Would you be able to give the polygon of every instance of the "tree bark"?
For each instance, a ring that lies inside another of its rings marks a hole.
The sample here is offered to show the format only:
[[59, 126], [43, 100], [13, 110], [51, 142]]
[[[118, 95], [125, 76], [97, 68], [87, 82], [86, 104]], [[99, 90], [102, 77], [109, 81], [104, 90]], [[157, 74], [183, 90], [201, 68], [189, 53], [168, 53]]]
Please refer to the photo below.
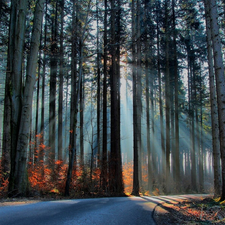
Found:
[[166, 0], [165, 5], [165, 24], [166, 42], [166, 64], [165, 83], [165, 89], [166, 107], [166, 175], [166, 192], [168, 192], [169, 188], [168, 184], [170, 177], [170, 134], [170, 108], [171, 110], [170, 103], [170, 73], [169, 66], [170, 68], [169, 57], [169, 30], [168, 5]]
[[[11, 76], [13, 68], [13, 53], [15, 45], [14, 39], [15, 37], [16, 15], [16, 1], [12, 1], [11, 3], [10, 22], [9, 31], [9, 35], [7, 61], [7, 67], [5, 84], [5, 88], [4, 109], [4, 113], [3, 132], [3, 136], [2, 157], [2, 165], [3, 171], [6, 175], [6, 177], [8, 177], [10, 172], [10, 167], [13, 168], [14, 166], [14, 162], [11, 166], [11, 161], [12, 157], [11, 152], [11, 109], [11, 93]], [[11, 188], [9, 185], [9, 189]]]
[[61, 16], [60, 29], [60, 63], [59, 67], [60, 72], [59, 73], [59, 98], [58, 117], [58, 160], [62, 161], [63, 159], [63, 141], [62, 137], [63, 131], [63, 85], [64, 69], [64, 65], [63, 67], [64, 61], [64, 48], [63, 44], [64, 20], [64, 0], [61, 0], [60, 3]]
[[152, 191], [152, 164], [151, 160], [150, 143], [150, 111], [149, 100], [150, 102], [149, 93], [149, 61], [148, 46], [149, 48], [147, 34], [148, 30], [147, 29], [148, 11], [148, 2], [149, 1], [145, 0], [145, 15], [144, 19], [145, 23], [145, 37], [144, 41], [145, 49], [145, 69], [146, 85], [145, 89], [146, 95], [146, 126], [147, 128], [146, 133], [147, 137], [146, 139], [147, 143], [147, 147], [148, 165], [148, 190], [151, 191]]
[[26, 0], [22, 0], [17, 3], [15, 2], [16, 11], [15, 26], [14, 49], [12, 69], [11, 78], [11, 131], [11, 168], [9, 182], [9, 194], [15, 189], [16, 185], [15, 183], [16, 175], [15, 169], [17, 165], [16, 164], [17, 145], [19, 129], [20, 125], [20, 120], [22, 100], [21, 94], [22, 86], [22, 71], [23, 55], [23, 51], [25, 40], [26, 15], [28, 2]]
[[76, 47], [77, 41], [77, 32], [76, 34], [77, 28], [77, 14], [78, 10], [77, 9], [76, 0], [73, 0], [73, 5], [72, 26], [72, 45], [71, 66], [71, 86], [70, 115], [70, 126], [69, 153], [69, 165], [65, 190], [65, 196], [69, 196], [70, 183], [72, 178], [72, 172], [74, 159], [76, 152], [76, 144], [75, 139], [76, 119], [76, 109], [75, 104], [76, 92], [77, 68], [77, 56], [76, 58], [77, 52], [77, 45]]
[[44, 151], [44, 147], [43, 149], [45, 138], [44, 140], [45, 133], [44, 135], [45, 117], [45, 82], [46, 64], [47, 58], [46, 60], [47, 50], [47, 0], [46, 0], [45, 5], [45, 17], [44, 34], [44, 50], [43, 55], [44, 53], [43, 64], [42, 81], [42, 91], [41, 116], [41, 138], [40, 143], [42, 144], [40, 148], [39, 155], [39, 160], [41, 163], [41, 167], [43, 177], [44, 175], [44, 156], [45, 152]]
[[[162, 93], [162, 80], [161, 76], [160, 59], [160, 38], [159, 23], [160, 1], [157, 1], [157, 71], [158, 75], [159, 91], [159, 102], [160, 120], [161, 143], [162, 159], [162, 173], [165, 174], [166, 174], [166, 155], [165, 144], [164, 125], [163, 118], [164, 118], [163, 114], [163, 110]], [[162, 183], [163, 189], [165, 189], [165, 180], [163, 176]]]
[[218, 108], [219, 129], [219, 133], [220, 149], [222, 160], [222, 190], [221, 201], [225, 200], [225, 97], [224, 92], [225, 88], [224, 69], [222, 58], [221, 43], [219, 32], [219, 27], [217, 19], [218, 17], [216, 1], [212, 0], [204, 0], [205, 5], [206, 15], [207, 29], [208, 55], [210, 74], [210, 95], [212, 111], [212, 127], [213, 143], [214, 165], [214, 185], [216, 185], [215, 190], [215, 195], [219, 195], [221, 194], [219, 160], [220, 159], [218, 151], [219, 151], [218, 140], [217, 110], [215, 105], [216, 97], [215, 98], [214, 78], [212, 66], [213, 65], [212, 60], [212, 52], [210, 51], [211, 41], [212, 41], [213, 52], [214, 60], [214, 65], [216, 81], [217, 100]]
[[57, 17], [58, 12], [58, 8], [57, 3], [58, 5], [58, 0], [56, 2], [52, 0], [52, 4], [57, 4], [54, 8], [54, 12], [51, 16], [51, 29], [52, 27], [51, 36], [51, 46], [50, 67], [50, 92], [49, 113], [49, 145], [50, 149], [48, 158], [49, 160], [49, 165], [53, 173], [55, 162], [55, 156], [56, 128], [56, 87], [57, 67], [58, 60], [57, 58], [58, 54], [57, 37], [57, 32], [58, 26], [57, 28], [58, 20], [58, 15]]
[[20, 127], [18, 135], [17, 152], [16, 159], [15, 178], [15, 188], [18, 194], [24, 195], [26, 193], [27, 185], [26, 167], [27, 149], [29, 137], [30, 129], [30, 120], [32, 105], [33, 90], [36, 78], [36, 74], [37, 60], [40, 41], [41, 28], [42, 24], [43, 12], [44, 0], [39, 0], [36, 4], [34, 16], [34, 22], [32, 35], [31, 42], [31, 47], [27, 65], [27, 72], [23, 98], [20, 123]]
[[191, 52], [191, 63], [190, 61], [191, 71], [190, 73], [191, 77], [191, 113], [190, 111], [191, 119], [191, 182], [192, 190], [195, 192], [197, 192], [197, 179], [196, 174], [197, 176], [196, 159], [196, 122], [195, 118], [196, 100], [195, 96], [196, 86], [196, 80], [195, 76], [196, 76], [195, 62], [195, 58], [193, 50]]
[[80, 165], [82, 168], [83, 170], [84, 164], [84, 135], [83, 131], [84, 119], [84, 112], [83, 114], [84, 110], [84, 81], [83, 77], [81, 81], [80, 94]]
[[117, 106], [118, 120], [117, 124], [118, 128], [117, 137], [118, 140], [117, 145], [117, 156], [118, 160], [117, 161], [118, 181], [118, 190], [119, 194], [123, 194], [124, 192], [124, 187], [122, 173], [122, 166], [121, 147], [121, 133], [120, 124], [121, 120], [120, 113], [120, 85], [121, 87], [120, 80], [120, 52], [121, 32], [121, 0], [117, 0], [117, 17], [116, 21], [118, 28], [117, 27], [118, 31], [116, 37], [117, 46], [116, 47], [116, 70], [117, 78], [116, 82], [117, 88]]
[[103, 191], [107, 191], [107, 0], [105, 0], [104, 3], [104, 10], [105, 8], [104, 15], [104, 56], [103, 75], [104, 73], [103, 84], [103, 131], [102, 156], [102, 160], [101, 177], [102, 181], [101, 184]]
[[136, 18], [135, 13], [136, 15], [135, 6], [135, 0], [132, 0], [132, 67], [133, 87], [133, 187], [132, 194], [138, 196], [139, 196], [140, 187], [139, 186], [139, 175], [138, 170], [139, 168], [138, 163], [139, 165], [138, 152], [138, 137], [137, 118], [137, 69], [136, 50], [136, 41], [135, 22]]
[[176, 27], [175, 8], [175, 0], [172, 0], [173, 19], [173, 37], [174, 55], [174, 70], [175, 88], [175, 178], [176, 188], [179, 193], [180, 189], [180, 160], [179, 141], [179, 109], [178, 104], [179, 106], [179, 101], [178, 94], [179, 96], [178, 85], [179, 78], [178, 75], [178, 69], [177, 54]]
[[139, 180], [140, 187], [143, 188], [142, 185], [142, 162], [141, 157], [143, 152], [142, 149], [141, 127], [142, 105], [142, 83], [141, 85], [142, 80], [142, 76], [141, 59], [141, 4], [140, 0], [137, 0], [137, 40], [136, 38], [137, 44], [137, 78], [136, 82], [137, 94], [136, 102], [137, 110], [137, 143], [138, 151], [139, 157], [138, 155], [139, 163], [139, 171], [140, 175]]
[[118, 118], [117, 109], [117, 100], [116, 73], [116, 54], [115, 49], [116, 45], [115, 34], [115, 18], [116, 14], [115, 9], [115, 0], [112, 0], [111, 3], [111, 56], [112, 54], [111, 63], [110, 83], [111, 93], [111, 149], [110, 153], [109, 170], [109, 184], [110, 192], [112, 193], [116, 193], [116, 162], [117, 158], [116, 154], [117, 142], [117, 137], [116, 132], [118, 132], [117, 122]]
[[112, 60], [110, 81], [111, 87], [111, 147], [109, 167], [110, 176], [109, 183], [111, 193], [118, 195], [123, 193], [122, 174], [121, 158], [120, 151], [120, 123], [119, 116], [120, 118], [119, 111], [119, 85], [120, 79], [118, 71], [119, 66], [118, 57], [116, 49], [118, 48], [119, 43], [116, 42], [116, 29], [119, 30], [118, 24], [116, 24], [116, 12], [118, 14], [118, 9], [115, 4], [115, 0], [111, 0], [111, 48]]
[[[41, 70], [41, 49], [39, 49], [38, 70], [38, 79], [37, 83], [36, 100], [36, 109], [35, 126], [35, 133], [34, 131], [35, 139], [34, 156], [34, 163], [36, 164], [38, 161], [39, 144], [40, 140], [38, 137], [39, 127], [39, 100], [40, 86]], [[40, 47], [42, 41], [40, 36]], [[42, 30], [41, 32], [41, 37], [42, 35]]]
[[100, 111], [101, 101], [101, 90], [100, 92], [101, 87], [100, 80], [101, 82], [100, 64], [100, 56], [99, 39], [99, 10], [98, 1], [96, 0], [97, 16], [97, 38], [96, 36], [97, 40], [97, 162], [99, 167], [100, 159], [101, 148], [100, 141], [100, 124], [101, 126], [100, 119], [100, 115], [101, 109]]

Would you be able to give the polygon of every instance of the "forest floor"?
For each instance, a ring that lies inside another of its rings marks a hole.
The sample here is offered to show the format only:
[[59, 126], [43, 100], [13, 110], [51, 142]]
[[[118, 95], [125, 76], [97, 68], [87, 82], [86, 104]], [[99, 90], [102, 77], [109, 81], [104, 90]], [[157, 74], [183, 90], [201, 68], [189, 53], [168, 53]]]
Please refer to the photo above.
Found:
[[[156, 206], [154, 213], [154, 219], [157, 225], [174, 225], [193, 224], [191, 225], [198, 224], [219, 224], [217, 225], [225, 224], [225, 202], [220, 202], [212, 198], [193, 198], [186, 200], [170, 200], [164, 201]], [[43, 201], [50, 201], [55, 200], [66, 199], [65, 197], [55, 196], [51, 196], [40, 198], [41, 197], [20, 198], [8, 198], [0, 199], [0, 207], [5, 206], [25, 204], [29, 204], [38, 202]]]
[[154, 216], [155, 222], [156, 220], [157, 225], [170, 225], [197, 224], [219, 224], [217, 225], [225, 224], [225, 202], [219, 202], [215, 199], [209, 198], [201, 199], [203, 198], [198, 198], [194, 199], [191, 199], [183, 201], [170, 201], [164, 202], [160, 204], [155, 208]]

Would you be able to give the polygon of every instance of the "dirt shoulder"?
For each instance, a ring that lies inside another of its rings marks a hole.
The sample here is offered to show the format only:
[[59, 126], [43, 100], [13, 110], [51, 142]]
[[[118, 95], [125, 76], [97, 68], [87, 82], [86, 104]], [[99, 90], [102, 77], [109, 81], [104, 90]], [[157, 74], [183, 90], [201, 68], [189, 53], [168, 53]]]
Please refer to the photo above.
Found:
[[43, 201], [51, 201], [65, 199], [69, 199], [61, 196], [55, 196], [53, 197], [47, 196], [45, 197], [35, 197], [19, 198], [6, 198], [0, 199], [0, 207], [5, 206], [19, 205], [26, 204], [30, 204], [37, 203]]
[[22, 200], [18, 201], [19, 200], [11, 201], [4, 201], [0, 202], [0, 207], [5, 206], [19, 205], [26, 204], [30, 204], [39, 202], [41, 201], [35, 200], [27, 200], [26, 199]]
[[154, 214], [154, 218], [157, 224], [158, 225], [193, 224], [225, 224], [225, 203], [218, 202], [211, 198], [206, 198], [204, 199], [198, 198], [193, 199], [182, 201], [169, 201], [163, 202], [156, 207]]

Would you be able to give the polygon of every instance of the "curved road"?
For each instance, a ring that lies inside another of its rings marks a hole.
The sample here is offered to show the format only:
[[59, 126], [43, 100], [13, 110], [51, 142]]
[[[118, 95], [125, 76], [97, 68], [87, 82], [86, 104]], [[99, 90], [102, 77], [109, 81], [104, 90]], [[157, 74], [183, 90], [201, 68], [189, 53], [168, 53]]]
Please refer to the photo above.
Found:
[[83, 199], [75, 200], [66, 200], [42, 202], [13, 206], [6, 206], [0, 207], [0, 225], [35, 225], [39, 224], [43, 225], [47, 224], [56, 225], [95, 225], [136, 225], [154, 225], [153, 213], [154, 209], [158, 202], [157, 198], [137, 197], [124, 197], [116, 198], [112, 198]]

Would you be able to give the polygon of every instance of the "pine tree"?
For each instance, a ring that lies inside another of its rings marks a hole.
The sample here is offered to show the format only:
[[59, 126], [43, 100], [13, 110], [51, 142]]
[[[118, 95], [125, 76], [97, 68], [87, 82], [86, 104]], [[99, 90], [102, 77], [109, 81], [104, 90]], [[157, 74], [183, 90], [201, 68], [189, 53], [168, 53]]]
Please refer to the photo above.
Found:
[[220, 36], [219, 33], [218, 14], [217, 9], [217, 5], [215, 0], [209, 0], [204, 2], [207, 8], [208, 6], [210, 18], [210, 23], [211, 37], [213, 49], [214, 63], [216, 82], [217, 99], [218, 109], [219, 126], [220, 142], [221, 159], [222, 165], [222, 188], [221, 201], [225, 200], [225, 104], [225, 97], [224, 92], [225, 86], [224, 69], [222, 57], [221, 42]]

